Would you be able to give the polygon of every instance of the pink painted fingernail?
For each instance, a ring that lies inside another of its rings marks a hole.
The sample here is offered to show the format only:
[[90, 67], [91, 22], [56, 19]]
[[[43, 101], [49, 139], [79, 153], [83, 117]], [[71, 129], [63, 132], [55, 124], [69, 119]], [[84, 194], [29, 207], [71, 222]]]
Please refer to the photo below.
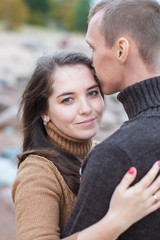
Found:
[[160, 160], [157, 162], [159, 167], [160, 167]]
[[132, 166], [128, 171], [129, 174], [133, 174], [135, 170], [134, 166], [133, 168]]

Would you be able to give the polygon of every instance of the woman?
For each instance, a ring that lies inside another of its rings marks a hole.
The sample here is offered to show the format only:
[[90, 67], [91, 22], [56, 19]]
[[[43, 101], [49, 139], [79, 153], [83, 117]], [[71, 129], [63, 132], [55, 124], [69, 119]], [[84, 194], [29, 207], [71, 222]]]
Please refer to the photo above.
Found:
[[[24, 137], [23, 146], [23, 152], [19, 157], [19, 168], [16, 179], [13, 185], [12, 192], [13, 199], [15, 206], [17, 225], [17, 234], [19, 240], [38, 239], [60, 239], [60, 234], [75, 202], [80, 183], [80, 179], [79, 170], [83, 160], [93, 145], [92, 138], [96, 133], [103, 109], [103, 102], [102, 95], [99, 84], [92, 71], [91, 62], [87, 57], [81, 54], [70, 52], [61, 52], [51, 56], [46, 56], [42, 57], [38, 60], [36, 68], [23, 94], [21, 104]], [[75, 234], [67, 238], [68, 240], [73, 239], [95, 240], [95, 232], [100, 231], [99, 238], [112, 240], [132, 224], [159, 207], [159, 201], [153, 198], [153, 194], [159, 195], [158, 189], [159, 179], [150, 185], [154, 179], [159, 170], [159, 161], [153, 167], [145, 178], [135, 186], [127, 189], [136, 176], [136, 169], [132, 167], [125, 176], [113, 195], [109, 211], [107, 215], [98, 223], [83, 231]], [[115, 221], [118, 213], [124, 211], [123, 226]], [[140, 192], [138, 197], [136, 193]]]

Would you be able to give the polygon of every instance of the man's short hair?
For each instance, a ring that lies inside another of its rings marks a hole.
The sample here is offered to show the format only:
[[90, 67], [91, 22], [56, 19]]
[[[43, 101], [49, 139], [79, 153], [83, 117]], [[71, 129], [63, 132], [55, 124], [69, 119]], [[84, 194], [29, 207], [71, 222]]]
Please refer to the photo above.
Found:
[[102, 35], [104, 35], [107, 46], [112, 47], [118, 38], [124, 36], [129, 36], [136, 44], [140, 55], [143, 60], [148, 67], [153, 70], [153, 68], [157, 65], [157, 61], [158, 57], [160, 58], [158, 55], [160, 52], [160, 4], [155, 0], [102, 0], [92, 6], [88, 17], [88, 21], [92, 20], [91, 19], [97, 12], [102, 10], [104, 13], [100, 26], [100, 31]]

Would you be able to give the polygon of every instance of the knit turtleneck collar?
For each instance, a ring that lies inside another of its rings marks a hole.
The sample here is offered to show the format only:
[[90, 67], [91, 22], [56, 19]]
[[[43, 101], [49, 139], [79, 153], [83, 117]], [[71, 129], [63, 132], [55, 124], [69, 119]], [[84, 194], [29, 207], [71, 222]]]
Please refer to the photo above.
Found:
[[129, 119], [134, 117], [142, 112], [148, 110], [146, 109], [153, 108], [159, 106], [160, 106], [160, 76], [157, 77], [151, 78], [150, 78], [146, 80], [136, 83], [135, 84], [128, 87], [119, 93], [117, 97], [120, 102], [122, 103], [125, 110], [129, 118]]
[[62, 132], [50, 121], [45, 127], [46, 129], [46, 131], [53, 144], [54, 144], [58, 147], [67, 152], [70, 154], [75, 155], [82, 158], [85, 157], [90, 150], [92, 145], [92, 143], [91, 139], [87, 140], [76, 139], [68, 136], [66, 135]]

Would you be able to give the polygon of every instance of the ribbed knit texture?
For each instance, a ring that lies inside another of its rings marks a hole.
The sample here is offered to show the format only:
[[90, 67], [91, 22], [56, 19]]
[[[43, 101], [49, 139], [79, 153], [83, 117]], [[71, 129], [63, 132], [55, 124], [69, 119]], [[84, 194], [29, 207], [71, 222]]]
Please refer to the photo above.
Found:
[[122, 103], [125, 110], [129, 118], [129, 119], [134, 117], [141, 113], [142, 112], [150, 108], [153, 108], [160, 104], [160, 86], [159, 81], [160, 83], [160, 77], [154, 77], [156, 78], [151, 78], [143, 81], [139, 83], [133, 84], [135, 85], [130, 86], [119, 93], [117, 97], [120, 102]]
[[66, 135], [62, 132], [50, 121], [45, 127], [48, 135], [49, 137], [55, 145], [67, 152], [73, 155], [75, 155], [82, 158], [85, 157], [90, 150], [92, 146], [92, 141], [91, 139], [87, 140], [73, 138]]
[[[77, 197], [71, 191], [64, 180], [61, 174], [53, 163], [45, 158], [37, 155], [29, 155], [21, 164], [18, 170], [17, 176], [13, 184], [12, 189], [12, 196], [15, 207], [16, 220], [17, 232], [17, 240], [57, 240], [61, 239], [60, 234], [68, 218]], [[78, 233], [71, 236], [65, 240], [76, 240]]]
[[[89, 226], [100, 220], [106, 213], [109, 207], [110, 200], [114, 190], [124, 175], [132, 165], [137, 168], [137, 175], [134, 184], [141, 179], [149, 170], [155, 161], [160, 160], [160, 77], [154, 77], [135, 84], [123, 90], [118, 96], [119, 101], [121, 101], [129, 118], [115, 133], [98, 145], [91, 151], [87, 157], [83, 166], [82, 179], [78, 194], [78, 198], [70, 217], [66, 225], [62, 235], [63, 237], [68, 236]], [[121, 240], [160, 240], [160, 209], [144, 218], [132, 226], [117, 239]], [[121, 222], [123, 218], [123, 213], [118, 217]]]

